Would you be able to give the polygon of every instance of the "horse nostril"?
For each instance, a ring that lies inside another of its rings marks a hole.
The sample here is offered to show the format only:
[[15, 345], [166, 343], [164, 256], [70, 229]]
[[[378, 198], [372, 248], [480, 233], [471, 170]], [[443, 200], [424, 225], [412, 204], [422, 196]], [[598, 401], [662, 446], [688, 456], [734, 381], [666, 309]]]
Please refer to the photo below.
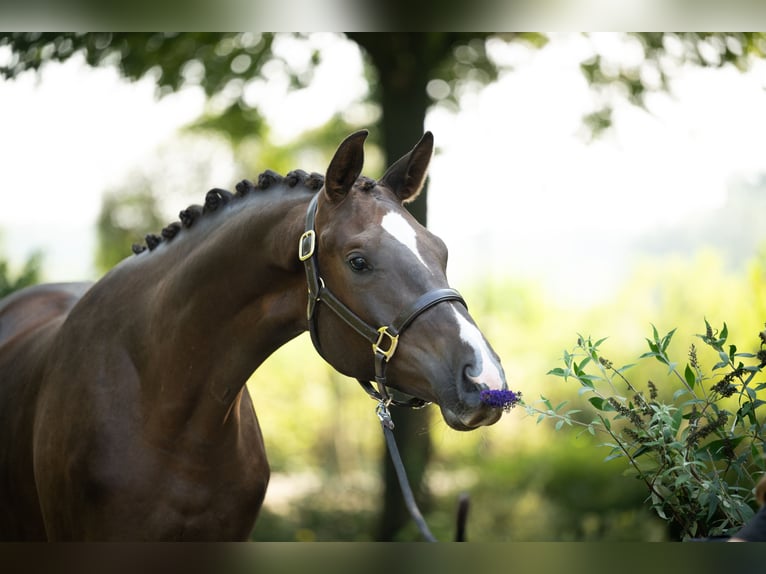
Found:
[[460, 388], [463, 394], [468, 395], [478, 394], [482, 390], [488, 388], [484, 384], [480, 383], [475, 373], [476, 371], [474, 365], [468, 364], [463, 369], [463, 374]]

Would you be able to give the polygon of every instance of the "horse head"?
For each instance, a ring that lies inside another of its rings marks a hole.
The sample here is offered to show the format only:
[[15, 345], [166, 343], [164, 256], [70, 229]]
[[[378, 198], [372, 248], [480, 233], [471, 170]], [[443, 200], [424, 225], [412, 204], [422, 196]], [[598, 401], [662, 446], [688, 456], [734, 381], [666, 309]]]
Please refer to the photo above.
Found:
[[363, 144], [368, 132], [362, 131], [350, 135], [339, 146], [328, 167], [323, 186], [309, 210], [306, 233], [302, 239], [301, 260], [308, 260], [309, 314], [315, 345], [326, 360], [342, 373], [366, 381], [377, 379], [382, 393], [381, 370], [385, 371], [383, 384], [424, 401], [437, 403], [448, 426], [458, 430], [468, 430], [495, 423], [502, 415], [500, 406], [481, 400], [486, 391], [508, 392], [501, 362], [477, 326], [459, 295], [449, 287], [446, 275], [447, 249], [443, 241], [417, 222], [405, 207], [422, 190], [433, 149], [433, 136], [428, 131], [410, 152], [395, 162], [378, 181], [361, 176], [364, 160]]

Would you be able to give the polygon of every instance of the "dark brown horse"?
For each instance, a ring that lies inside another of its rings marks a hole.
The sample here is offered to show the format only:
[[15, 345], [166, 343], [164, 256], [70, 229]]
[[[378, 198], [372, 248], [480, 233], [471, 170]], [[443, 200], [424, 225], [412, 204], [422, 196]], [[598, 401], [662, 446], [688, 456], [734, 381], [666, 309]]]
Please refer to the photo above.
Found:
[[[420, 192], [434, 146], [430, 132], [377, 182], [361, 176], [365, 132], [357, 132], [341, 143], [324, 176], [297, 171], [282, 177], [267, 171], [255, 183], [241, 181], [235, 194], [211, 189], [204, 204], [181, 211], [181, 220], [146, 240], [149, 248], [121, 262], [95, 284], [42, 285], [23, 290], [0, 301], [0, 535], [1, 539], [78, 540], [232, 540], [248, 538], [266, 492], [269, 472], [263, 441], [246, 383], [252, 372], [276, 349], [307, 329], [307, 277], [301, 260], [310, 255], [321, 273], [320, 283], [364, 323], [385, 326], [425, 293], [446, 290], [447, 251], [442, 241], [416, 223], [402, 205]], [[502, 366], [460, 301], [451, 296], [432, 304], [413, 318], [398, 339], [398, 350], [387, 366], [386, 382], [393, 388], [439, 405], [445, 421], [454, 429], [467, 430], [497, 422], [502, 411], [479, 400], [482, 389], [506, 389]], [[375, 378], [374, 362], [369, 342], [320, 302], [312, 319], [323, 357], [342, 373], [366, 380]], [[313, 234], [304, 234], [309, 203], [316, 207]], [[387, 333], [380, 345], [386, 352], [394, 339]]]

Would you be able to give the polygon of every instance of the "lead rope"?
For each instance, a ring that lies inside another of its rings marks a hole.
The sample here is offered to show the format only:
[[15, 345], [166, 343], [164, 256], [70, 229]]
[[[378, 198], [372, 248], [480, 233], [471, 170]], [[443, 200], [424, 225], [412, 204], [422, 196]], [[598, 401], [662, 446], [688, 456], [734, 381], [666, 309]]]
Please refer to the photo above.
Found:
[[393, 432], [394, 424], [387, 405], [385, 401], [380, 401], [376, 408], [376, 413], [381, 423], [387, 445], [398, 479], [407, 509], [425, 540], [429, 542], [436, 542], [438, 541], [431, 532], [415, 501], [414, 495], [409, 483]]

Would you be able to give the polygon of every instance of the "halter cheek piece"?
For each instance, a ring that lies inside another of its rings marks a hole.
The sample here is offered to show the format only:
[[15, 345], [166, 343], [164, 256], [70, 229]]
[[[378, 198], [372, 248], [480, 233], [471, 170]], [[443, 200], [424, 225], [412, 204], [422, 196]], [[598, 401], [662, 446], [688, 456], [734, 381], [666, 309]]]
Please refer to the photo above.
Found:
[[369, 381], [357, 379], [364, 390], [381, 404], [383, 413], [390, 404], [415, 408], [420, 408], [429, 404], [426, 400], [413, 397], [406, 401], [394, 400], [388, 392], [386, 378], [386, 367], [396, 351], [400, 335], [417, 317], [428, 309], [442, 302], [449, 301], [457, 301], [467, 307], [466, 303], [456, 290], [449, 288], [438, 289], [425, 293], [402, 311], [389, 325], [376, 328], [366, 322], [347, 307], [327, 288], [319, 273], [315, 221], [319, 192], [310, 201], [307, 211], [305, 230], [299, 241], [299, 260], [304, 263], [308, 287], [308, 298], [307, 315], [311, 339], [317, 351], [322, 354], [318, 334], [316, 314], [316, 306], [321, 301], [349, 326], [372, 344], [377, 391]]

